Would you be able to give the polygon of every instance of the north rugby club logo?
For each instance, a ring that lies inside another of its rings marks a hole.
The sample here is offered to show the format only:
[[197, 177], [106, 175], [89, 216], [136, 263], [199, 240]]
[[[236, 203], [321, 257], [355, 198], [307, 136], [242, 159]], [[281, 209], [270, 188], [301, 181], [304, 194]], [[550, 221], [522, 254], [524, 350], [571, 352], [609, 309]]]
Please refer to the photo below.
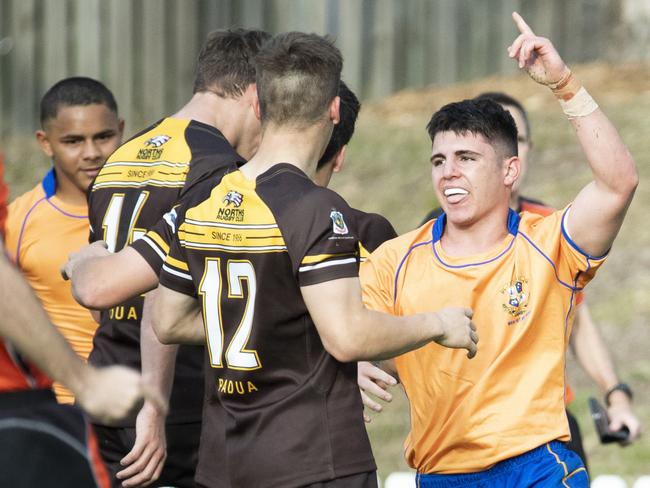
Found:
[[160, 147], [171, 139], [171, 137], [166, 135], [160, 135], [152, 137], [145, 142], [145, 146], [150, 147], [158, 148]]
[[343, 235], [348, 233], [348, 229], [341, 212], [334, 210], [330, 211], [330, 218], [332, 221], [334, 234], [338, 234]]
[[529, 299], [529, 295], [527, 287], [528, 280], [524, 278], [518, 278], [502, 288], [501, 293], [506, 296], [506, 303], [503, 303], [503, 308], [513, 317], [518, 317], [527, 312]]
[[228, 207], [231, 203], [232, 204], [236, 207], [238, 207], [242, 204], [243, 200], [243, 195], [235, 191], [229, 191], [226, 195], [223, 200], [223, 204], [224, 202]]

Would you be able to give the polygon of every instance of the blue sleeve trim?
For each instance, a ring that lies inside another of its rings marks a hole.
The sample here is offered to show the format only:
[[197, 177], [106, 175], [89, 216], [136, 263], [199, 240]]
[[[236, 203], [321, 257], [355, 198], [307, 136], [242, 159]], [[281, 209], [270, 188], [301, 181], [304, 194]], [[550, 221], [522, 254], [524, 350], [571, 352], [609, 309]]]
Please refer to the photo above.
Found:
[[565, 210], [562, 216], [561, 227], [562, 234], [569, 245], [589, 260], [597, 261], [605, 258], [610, 252], [611, 248], [606, 251], [603, 255], [599, 256], [593, 256], [589, 254], [580, 248], [571, 238], [566, 230], [565, 225], [565, 220], [570, 207]]

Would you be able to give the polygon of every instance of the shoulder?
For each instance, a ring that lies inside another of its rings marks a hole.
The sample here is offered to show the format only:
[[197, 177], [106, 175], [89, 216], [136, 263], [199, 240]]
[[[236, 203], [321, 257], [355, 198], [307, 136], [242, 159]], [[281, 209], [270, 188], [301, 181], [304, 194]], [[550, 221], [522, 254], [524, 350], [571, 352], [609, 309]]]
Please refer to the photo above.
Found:
[[372, 252], [384, 242], [397, 237], [397, 233], [389, 221], [384, 217], [375, 213], [367, 213], [357, 209], [351, 208], [352, 215], [356, 222], [361, 243], [367, 251]]
[[261, 198], [276, 212], [283, 214], [296, 212], [295, 219], [316, 213], [321, 214], [333, 211], [344, 212], [348, 218], [352, 220], [352, 210], [344, 199], [334, 191], [317, 185], [306, 176], [303, 172], [289, 164], [279, 164], [257, 178], [257, 191]]
[[402, 260], [416, 249], [430, 247], [432, 243], [432, 229], [433, 221], [429, 221], [418, 228], [396, 237], [385, 242], [374, 251], [370, 256], [369, 260], [377, 263], [381, 262], [392, 267], [397, 267]]
[[45, 194], [40, 183], [32, 189], [16, 198], [16, 199], [8, 205], [8, 225], [10, 224], [10, 220], [14, 220], [18, 218], [23, 218], [36, 207], [39, 202], [44, 200]]

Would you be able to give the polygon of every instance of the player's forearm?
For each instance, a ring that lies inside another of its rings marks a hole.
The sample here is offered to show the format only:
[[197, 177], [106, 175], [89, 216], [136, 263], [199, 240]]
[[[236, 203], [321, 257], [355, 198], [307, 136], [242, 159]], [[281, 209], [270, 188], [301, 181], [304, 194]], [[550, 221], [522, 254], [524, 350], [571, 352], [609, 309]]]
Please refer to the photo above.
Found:
[[592, 171], [595, 183], [603, 190], [619, 197], [621, 201], [621, 208], [626, 207], [633, 195], [639, 180], [635, 162], [633, 158], [613, 124], [601, 110], [597, 109], [589, 115], [582, 117], [570, 117], [569, 119], [576, 133], [584, 153]]
[[106, 256], [89, 258], [79, 262], [71, 272], [72, 289], [75, 299], [86, 308], [102, 310], [115, 306], [133, 297], [154, 289], [157, 285], [158, 278], [148, 264], [137, 252], [129, 247], [118, 253]]
[[178, 345], [164, 345], [157, 339], [153, 327], [153, 309], [156, 298], [156, 290], [147, 293], [144, 302], [140, 333], [141, 359], [143, 381], [157, 390], [167, 402], [170, 396], [173, 383], [175, 362], [178, 349]]
[[584, 304], [579, 306], [574, 327], [572, 333], [571, 340], [576, 357], [583, 368], [594, 382], [598, 385], [603, 394], [620, 382], [616, 372], [613, 360], [609, 351], [597, 328], [591, 319], [589, 311]]
[[329, 352], [342, 362], [359, 361], [375, 361], [391, 358], [420, 347], [428, 343], [439, 339], [443, 331], [440, 319], [434, 314], [421, 314], [399, 317], [369, 310], [362, 307], [356, 314], [349, 316], [345, 327], [340, 327], [341, 333], [335, 341], [331, 341]]

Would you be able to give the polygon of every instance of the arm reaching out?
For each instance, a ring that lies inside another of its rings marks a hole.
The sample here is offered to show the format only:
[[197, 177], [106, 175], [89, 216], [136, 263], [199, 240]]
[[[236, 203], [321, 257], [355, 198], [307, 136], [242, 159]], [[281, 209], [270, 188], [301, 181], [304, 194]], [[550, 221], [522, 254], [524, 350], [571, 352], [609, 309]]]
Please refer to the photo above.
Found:
[[144, 258], [131, 247], [126, 247], [115, 254], [107, 250], [105, 241], [97, 241], [70, 255], [67, 263], [61, 268], [61, 273], [64, 279], [71, 279], [73, 295], [80, 304], [87, 308], [100, 310], [112, 307], [130, 298], [153, 289], [157, 286], [158, 276]]
[[[578, 307], [571, 336], [571, 345], [577, 359], [589, 376], [599, 387], [604, 396], [621, 382], [616, 372], [611, 354], [596, 325], [591, 318], [587, 305], [583, 303]], [[619, 430], [624, 426], [628, 428], [630, 432], [628, 443], [632, 442], [640, 436], [641, 430], [641, 424], [633, 411], [631, 398], [623, 391], [615, 390], [608, 395], [607, 402], [607, 409], [610, 420], [610, 429], [614, 431]]]
[[120, 420], [140, 408], [144, 399], [149, 400], [162, 410], [166, 411], [166, 404], [157, 392], [152, 391], [143, 384], [138, 373], [122, 366], [96, 368], [89, 365], [76, 355], [66, 341], [51, 323], [34, 294], [17, 270], [7, 260], [0, 244], [0, 294], [3, 298], [0, 302], [0, 336], [8, 340], [51, 378], [62, 383], [72, 391], [81, 407], [90, 415], [102, 422], [109, 424]]
[[508, 50], [510, 56], [518, 61], [519, 67], [525, 69], [533, 80], [550, 88], [559, 100], [575, 131], [593, 174], [593, 181], [585, 186], [576, 197], [565, 222], [566, 229], [571, 239], [582, 251], [591, 256], [602, 256], [609, 250], [619, 230], [638, 183], [638, 177], [634, 160], [613, 125], [567, 67], [550, 40], [536, 35], [519, 14], [513, 12], [513, 19], [520, 33]]
[[478, 336], [476, 332], [476, 326], [471, 322], [472, 310], [465, 308], [447, 308], [435, 313], [428, 313], [399, 317], [369, 310], [362, 304], [359, 278], [342, 278], [313, 285], [300, 287], [303, 297], [326, 350], [341, 362], [384, 359], [396, 356], [422, 346], [430, 342], [435, 342], [446, 347], [467, 349], [468, 358], [474, 357], [477, 351]]

